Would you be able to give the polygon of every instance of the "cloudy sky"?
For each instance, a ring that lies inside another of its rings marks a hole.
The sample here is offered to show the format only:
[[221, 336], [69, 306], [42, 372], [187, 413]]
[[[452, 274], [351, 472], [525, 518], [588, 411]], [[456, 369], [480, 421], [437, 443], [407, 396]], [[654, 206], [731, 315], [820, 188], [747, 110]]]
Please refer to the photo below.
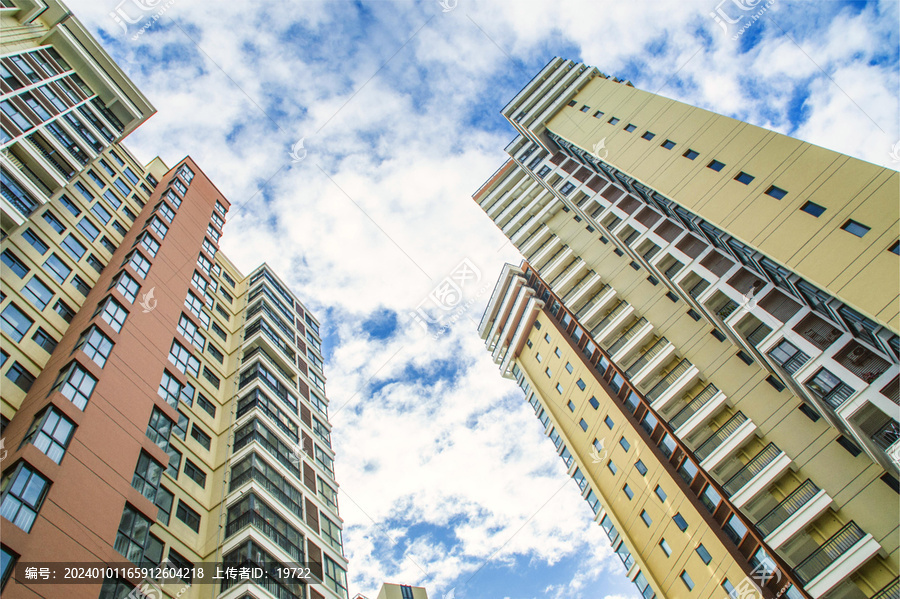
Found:
[[[477, 336], [476, 324], [503, 263], [521, 259], [470, 196], [501, 164], [514, 131], [499, 115], [500, 108], [554, 56], [583, 61], [641, 87], [896, 169], [889, 153], [898, 140], [898, 2], [773, 1], [765, 15], [736, 40], [712, 19], [717, 0], [491, 2], [471, 0], [369, 1], [259, 1], [143, 0], [155, 6], [125, 32], [109, 17], [116, 0], [69, 0], [71, 7], [159, 110], [127, 143], [143, 161], [159, 155], [170, 165], [190, 153], [233, 204], [223, 240], [224, 250], [246, 273], [263, 260], [273, 266], [324, 323], [328, 381], [351, 590], [373, 597], [383, 580], [427, 586], [433, 599], [511, 598], [630, 599], [638, 596], [602, 533], [514, 384], [502, 379]], [[467, 281], [463, 314], [445, 315], [442, 335], [426, 334], [410, 315], [464, 259], [481, 279]], [[130, 15], [140, 14], [132, 0], [118, 5]], [[721, 10], [737, 15], [736, 0], [725, 0]]]

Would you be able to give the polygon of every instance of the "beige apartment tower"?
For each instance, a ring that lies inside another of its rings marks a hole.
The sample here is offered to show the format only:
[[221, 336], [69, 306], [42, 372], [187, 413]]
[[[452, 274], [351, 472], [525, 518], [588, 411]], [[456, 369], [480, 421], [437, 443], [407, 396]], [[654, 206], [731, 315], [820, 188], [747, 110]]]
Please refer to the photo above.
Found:
[[515, 378], [642, 596], [673, 598], [767, 597], [850, 599], [900, 597], [898, 553], [900, 511], [898, 362], [900, 357], [899, 173], [642, 90], [586, 65], [554, 58], [502, 111], [519, 135], [506, 148], [510, 158], [473, 197], [526, 259], [520, 266], [505, 266], [478, 329], [504, 377]]

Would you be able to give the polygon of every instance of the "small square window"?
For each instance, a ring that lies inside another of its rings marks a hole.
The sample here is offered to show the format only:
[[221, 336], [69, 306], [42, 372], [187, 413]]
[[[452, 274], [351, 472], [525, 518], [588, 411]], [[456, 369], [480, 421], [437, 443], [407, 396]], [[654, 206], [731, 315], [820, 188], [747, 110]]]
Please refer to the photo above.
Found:
[[548, 378], [552, 378], [552, 372], [548, 366], [545, 370], [545, 374], [546, 374]]
[[575, 407], [574, 403], [570, 400], [569, 402], [568, 400], [567, 406], [570, 411], [574, 413], [575, 409]]
[[721, 171], [724, 168], [725, 164], [717, 160], [713, 160], [706, 166], [709, 168], [717, 172]]
[[661, 146], [662, 147], [668, 150], [671, 150], [676, 144], [672, 141], [667, 139], [667, 140], [662, 143]]
[[557, 383], [556, 388], [556, 390], [560, 395], [563, 394], [564, 390], [561, 384], [559, 383]]
[[606, 416], [604, 420], [604, 422], [606, 425], [610, 430], [614, 427], [614, 423], [610, 417]]
[[629, 500], [633, 499], [634, 493], [627, 483], [623, 486], [623, 491], [628, 498]]
[[596, 118], [601, 118], [604, 114], [604, 112], [600, 111], [596, 111], [593, 116]]
[[[565, 366], [566, 371], [571, 374], [572, 372], [573, 374], [573, 368], [571, 364], [572, 363], [567, 362]], [[559, 351], [557, 347], [557, 355], [559, 355]]]
[[660, 548], [661, 548], [666, 555], [667, 557], [672, 555], [671, 554], [671, 549], [665, 539], [661, 539], [659, 543]]
[[556, 347], [554, 351], [554, 352], [557, 357], [561, 357], [561, 353], [559, 347]]
[[572, 107], [573, 107], [577, 105], [577, 101], [576, 100], [572, 100], [568, 102], [567, 106]]
[[639, 460], [635, 463], [635, 467], [639, 472], [642, 476], [646, 476], [648, 470], [647, 468], [641, 460]]
[[787, 193], [787, 191], [780, 188], [776, 186], [772, 185], [766, 190], [765, 194], [770, 196], [778, 200], [782, 199]]
[[815, 217], [819, 217], [827, 209], [822, 206], [812, 202], [808, 201], [799, 209]]
[[648, 276], [646, 280], [655, 286], [658, 285], [659, 281], [656, 277], [652, 276]]
[[545, 342], [549, 343], [551, 342], [551, 338], [549, 334], [545, 334], [544, 338]]
[[754, 180], [754, 177], [742, 171], [735, 178], [735, 180], [746, 185], [747, 185]]
[[666, 293], [666, 297], [671, 301], [674, 303], [678, 301], [678, 296], [673, 293], [672, 291]]
[[696, 548], [696, 552], [701, 559], [706, 565], [710, 564], [712, 558], [710, 554], [702, 544], [701, 544]]
[[611, 474], [616, 474], [617, 472], [617, 468], [614, 463], [610, 459], [607, 463], [607, 468], [613, 473]]
[[636, 128], [636, 126], [632, 124], [628, 124], [624, 129], [626, 132], [633, 132]]
[[583, 391], [586, 389], [586, 385], [582, 379], [578, 379], [576, 382], [576, 386], [581, 390]]
[[642, 139], [647, 140], [652, 140], [655, 136], [655, 134], [648, 131], [647, 131], [642, 135]]
[[753, 358], [746, 353], [742, 350], [737, 352], [736, 356], [747, 365], [752, 365], [754, 361], [753, 362]]
[[624, 255], [624, 252], [619, 248], [615, 248], [614, 251], [615, 254], [620, 257]]
[[533, 344], [531, 340], [529, 338], [526, 342], [526, 344], [528, 348], [532, 348], [533, 346]]
[[686, 531], [688, 527], [687, 523], [680, 513], [676, 513], [673, 517], [673, 520], [682, 532]]
[[900, 241], [895, 241], [887, 250], [898, 255], [900, 255]]
[[536, 357], [536, 361], [539, 363], [541, 363], [543, 358], [542, 357], [540, 353], [538, 352], [535, 357]]
[[766, 378], [766, 382], [778, 391], [780, 392], [784, 390], [785, 386], [779, 379], [779, 378], [773, 375], [771, 375]]
[[594, 397], [589, 398], [589, 403], [593, 409], [597, 410], [599, 408], [599, 404], [598, 400]]
[[690, 160], [695, 160], [699, 155], [699, 153], [691, 149], [689, 149], [682, 155], [685, 157], [689, 159]]
[[871, 228], [852, 220], [848, 220], [841, 228], [846, 231], [851, 233], [856, 236], [862, 238]]
[[639, 270], [640, 268], [640, 267], [637, 262], [633, 261], [630, 262], [630, 267], [635, 270]]
[[801, 404], [798, 409], [807, 417], [812, 421], [815, 422], [819, 420], [820, 416], [814, 409], [809, 406], [805, 404]]
[[579, 425], [582, 429], [582, 430], [586, 432], [588, 430], [588, 426], [587, 422], [583, 419], [581, 419], [579, 423]]
[[608, 120], [609, 124], [616, 125], [621, 120], [615, 117], [613, 117]]
[[682, 571], [680, 577], [683, 582], [688, 589], [688, 590], [692, 590], [694, 588], [694, 584], [689, 576], [686, 571]]
[[724, 342], [726, 338], [726, 337], [722, 332], [717, 329], [713, 329], [710, 334], [719, 341]]
[[586, 113], [590, 110], [590, 107], [586, 105], [583, 105], [580, 110], [581, 112]]
[[701, 317], [695, 310], [691, 309], [689, 309], [687, 313], [693, 320], [698, 321], [702, 318]]
[[619, 442], [620, 446], [624, 449], [625, 452], [628, 452], [630, 449], [630, 445], [628, 441], [623, 437], [621, 437]]

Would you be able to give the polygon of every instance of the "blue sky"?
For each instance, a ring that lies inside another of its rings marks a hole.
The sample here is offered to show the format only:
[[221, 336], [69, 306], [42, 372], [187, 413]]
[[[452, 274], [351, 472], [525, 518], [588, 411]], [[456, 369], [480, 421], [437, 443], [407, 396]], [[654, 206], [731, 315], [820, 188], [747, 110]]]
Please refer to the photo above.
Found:
[[[454, 591], [457, 599], [504, 598], [629, 599], [637, 596], [591, 514], [516, 386], [500, 377], [474, 330], [503, 262], [521, 259], [470, 197], [500, 165], [514, 130], [498, 115], [501, 107], [555, 55], [581, 60], [644, 88], [896, 169], [888, 154], [898, 139], [898, 2], [774, 1], [762, 18], [736, 39], [736, 27], [724, 32], [709, 15], [719, 6], [728, 15], [736, 14], [732, 0], [593, 2], [569, 0], [517, 2], [458, 0], [413, 2], [369, 1], [230, 2], [172, 1], [162, 17], [138, 35], [153, 13], [124, 33], [110, 17], [114, 1], [71, 0], [70, 5], [159, 110], [127, 143], [143, 161], [159, 155], [170, 164], [190, 153], [233, 204], [223, 241], [224, 250], [246, 273], [264, 260], [280, 273], [324, 323], [326, 363], [351, 591], [373, 597], [383, 580], [427, 586], [433, 599]], [[464, 259], [479, 275], [463, 288], [466, 309], [457, 313], [427, 312], [448, 328], [439, 335], [424, 332], [411, 315]], [[302, 138], [306, 157], [293, 163], [288, 152]]]

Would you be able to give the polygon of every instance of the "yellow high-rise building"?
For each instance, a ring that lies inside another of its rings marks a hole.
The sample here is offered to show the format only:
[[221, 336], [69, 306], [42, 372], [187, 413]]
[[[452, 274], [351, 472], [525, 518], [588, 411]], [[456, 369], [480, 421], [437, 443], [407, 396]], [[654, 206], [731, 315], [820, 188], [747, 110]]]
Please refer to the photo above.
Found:
[[557, 58], [551, 61], [502, 111], [520, 135], [505, 148], [511, 157], [473, 197], [526, 259], [522, 266], [505, 266], [478, 329], [504, 376], [516, 379], [643, 597], [672, 598], [750, 596], [828, 599], [895, 598], [899, 596], [898, 466], [900, 278], [898, 231], [900, 175], [896, 172], [636, 88], [585, 65]]

